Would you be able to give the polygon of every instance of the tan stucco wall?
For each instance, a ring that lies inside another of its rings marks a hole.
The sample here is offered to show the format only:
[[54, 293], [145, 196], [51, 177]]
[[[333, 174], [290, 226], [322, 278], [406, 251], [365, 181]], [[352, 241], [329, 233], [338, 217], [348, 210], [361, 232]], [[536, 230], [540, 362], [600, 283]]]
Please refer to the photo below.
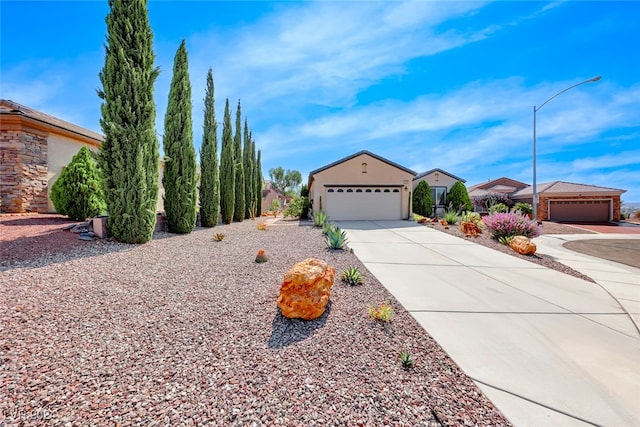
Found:
[[[409, 215], [409, 203], [411, 191], [412, 174], [377, 159], [367, 154], [362, 154], [318, 173], [313, 176], [309, 196], [312, 201], [312, 209], [314, 213], [321, 210], [320, 200], [327, 201], [327, 189], [324, 185], [402, 185], [402, 216], [406, 219]], [[362, 163], [367, 163], [366, 173], [362, 172]], [[408, 191], [403, 191], [406, 185]]]
[[445, 174], [441, 173], [440, 172], [436, 182], [435, 172], [434, 172], [414, 181], [413, 182], [413, 188], [414, 190], [421, 181], [426, 181], [430, 187], [447, 187], [447, 195], [451, 187], [459, 181]]
[[[95, 153], [100, 148], [94, 144], [89, 144], [63, 136], [50, 133], [47, 139], [48, 143], [48, 169], [47, 178], [48, 182], [47, 191], [49, 196], [53, 185], [59, 177], [64, 166], [65, 168], [84, 145]], [[52, 213], [56, 211], [49, 197], [48, 202], [48, 212]]]

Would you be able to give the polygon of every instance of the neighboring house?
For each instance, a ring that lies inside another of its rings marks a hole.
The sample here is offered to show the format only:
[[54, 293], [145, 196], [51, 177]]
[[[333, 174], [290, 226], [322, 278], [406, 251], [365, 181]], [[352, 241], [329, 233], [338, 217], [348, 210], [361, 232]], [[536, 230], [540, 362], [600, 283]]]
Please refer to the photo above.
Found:
[[269, 212], [273, 200], [278, 200], [281, 209], [285, 205], [288, 200], [288, 197], [270, 181], [266, 180], [263, 185], [262, 194], [262, 213]]
[[308, 184], [309, 198], [312, 203], [312, 212], [324, 211], [331, 220], [365, 220], [404, 219], [409, 217], [411, 209], [412, 180], [417, 173], [389, 160], [365, 150], [349, 156], [310, 172]]
[[[549, 183], [537, 184], [537, 191], [539, 200], [537, 214], [539, 220], [547, 220], [563, 222], [599, 222], [618, 221], [621, 217], [621, 202], [620, 197], [626, 190], [560, 181], [554, 181]], [[533, 197], [532, 186], [516, 191], [509, 196], [514, 202], [521, 202], [532, 203]]]
[[99, 134], [8, 100], [0, 99], [0, 212], [9, 213], [35, 212], [44, 213], [56, 212], [48, 195], [53, 184], [59, 176], [63, 167], [67, 166], [83, 145], [96, 152], [102, 144], [103, 136]]
[[501, 177], [501, 178], [490, 180], [486, 182], [469, 187], [468, 193], [471, 198], [476, 197], [484, 196], [491, 193], [501, 193], [507, 195], [527, 187], [528, 184], [505, 177]]
[[420, 174], [413, 178], [413, 189], [415, 189], [421, 181], [426, 181], [429, 185], [431, 189], [431, 193], [434, 203], [434, 213], [437, 215], [443, 215], [447, 208], [446, 203], [446, 198], [449, 191], [456, 182], [461, 182], [464, 184], [466, 181], [441, 169], [436, 168]]

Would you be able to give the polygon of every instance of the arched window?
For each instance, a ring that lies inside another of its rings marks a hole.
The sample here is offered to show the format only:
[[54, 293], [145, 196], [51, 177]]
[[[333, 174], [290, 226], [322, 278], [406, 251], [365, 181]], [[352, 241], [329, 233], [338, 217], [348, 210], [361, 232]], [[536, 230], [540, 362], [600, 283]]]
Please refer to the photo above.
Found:
[[357, 189], [356, 191], [357, 193], [361, 193], [362, 191], [362, 189]]
[[338, 189], [337, 192], [340, 193], [344, 192], [344, 190], [342, 189]]
[[367, 163], [365, 162], [363, 162], [361, 166], [362, 166], [362, 173], [367, 173]]
[[379, 189], [375, 189], [375, 191], [373, 192], [379, 193], [382, 191]]
[[385, 193], [389, 193], [391, 191], [389, 189], [385, 189], [384, 191]]
[[330, 193], [334, 192], [334, 189], [329, 189], [328, 192]]
[[400, 191], [398, 189], [394, 189], [393, 191], [394, 193], [398, 193]]

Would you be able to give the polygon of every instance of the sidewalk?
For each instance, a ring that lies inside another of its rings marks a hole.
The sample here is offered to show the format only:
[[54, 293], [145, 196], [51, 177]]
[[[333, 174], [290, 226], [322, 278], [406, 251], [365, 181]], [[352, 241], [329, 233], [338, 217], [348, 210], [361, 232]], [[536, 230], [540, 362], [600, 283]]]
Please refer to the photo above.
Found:
[[589, 425], [640, 426], [640, 339], [633, 324], [615, 300], [599, 286], [434, 230], [405, 221], [350, 221], [337, 224], [348, 232], [350, 246], [363, 263], [436, 340], [506, 416], [514, 425]]

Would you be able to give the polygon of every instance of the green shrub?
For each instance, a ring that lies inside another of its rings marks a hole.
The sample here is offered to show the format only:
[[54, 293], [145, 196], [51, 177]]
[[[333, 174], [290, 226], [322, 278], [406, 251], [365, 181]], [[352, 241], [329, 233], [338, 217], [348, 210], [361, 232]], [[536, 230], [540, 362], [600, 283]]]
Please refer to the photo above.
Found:
[[394, 315], [394, 311], [392, 306], [388, 303], [382, 303], [377, 307], [369, 306], [369, 316], [373, 319], [378, 320], [382, 322], [389, 322], [393, 320]]
[[427, 217], [431, 216], [433, 208], [433, 200], [430, 187], [426, 181], [421, 181], [416, 188], [413, 193], [413, 211], [419, 215]]
[[461, 219], [462, 222], [471, 222], [479, 225], [482, 221], [482, 218], [480, 214], [476, 212], [467, 211], [462, 214]]
[[399, 352], [399, 359], [404, 369], [409, 369], [415, 366], [415, 359], [413, 355], [408, 351], [407, 350], [403, 350]]
[[509, 209], [507, 205], [502, 203], [498, 203], [493, 205], [489, 208], [489, 212], [492, 213], [504, 213], [508, 212]]
[[334, 227], [332, 230], [328, 231], [325, 237], [326, 245], [331, 249], [343, 249], [346, 244], [347, 244], [348, 240], [345, 232], [338, 227]]
[[458, 181], [451, 188], [448, 193], [446, 197], [446, 204], [453, 207], [457, 211], [468, 211], [473, 209], [473, 205], [469, 196], [467, 190], [465, 186], [462, 182]]
[[303, 219], [307, 217], [309, 212], [310, 204], [309, 200], [305, 197], [294, 197], [289, 203], [286, 207], [283, 212], [283, 217], [291, 217], [295, 218], [298, 217]]
[[102, 179], [93, 156], [88, 148], [82, 147], [72, 159], [69, 165], [61, 171], [60, 176], [52, 186], [50, 197], [57, 212], [67, 216], [73, 220], [80, 221], [106, 212], [107, 208], [104, 196]]
[[523, 214], [531, 214], [532, 212], [532, 207], [530, 204], [522, 202], [517, 202], [514, 206], [512, 210], [514, 212], [520, 212]]

